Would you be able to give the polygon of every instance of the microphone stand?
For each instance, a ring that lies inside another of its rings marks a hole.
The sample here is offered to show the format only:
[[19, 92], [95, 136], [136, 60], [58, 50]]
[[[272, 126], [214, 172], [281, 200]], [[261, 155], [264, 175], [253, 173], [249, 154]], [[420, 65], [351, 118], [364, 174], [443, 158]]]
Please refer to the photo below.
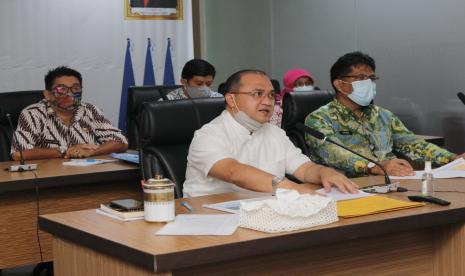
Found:
[[[390, 187], [392, 184], [388, 175], [388, 174], [383, 165], [376, 161], [361, 154], [356, 152], [349, 148], [333, 140], [326, 136], [322, 133], [311, 128], [301, 123], [296, 123], [296, 128], [304, 132], [309, 134], [318, 139], [323, 141], [323, 142], [327, 141], [328, 142], [336, 145], [354, 154], [375, 164], [381, 168], [384, 174], [385, 187], [386, 186]], [[402, 187], [397, 187], [397, 191], [399, 192], [403, 192], [407, 191], [407, 189]], [[375, 185], [366, 187], [365, 188], [373, 187], [377, 186]]]
[[374, 160], [364, 156], [341, 144], [334, 141], [329, 138], [330, 137], [325, 136], [325, 137], [322, 142], [327, 141], [340, 147], [350, 152], [367, 160], [375, 164], [380, 167], [383, 171], [385, 184], [392, 184], [389, 177], [387, 172], [383, 166], [378, 162]]
[[[8, 171], [13, 172], [33, 171], [37, 169], [37, 164], [25, 164], [25, 161], [24, 161], [22, 148], [19, 145], [18, 148], [20, 156], [20, 164], [18, 165], [11, 165], [8, 169]], [[14, 137], [15, 134], [15, 130], [12, 123], [10, 114], [8, 113], [7, 112], [6, 116], [10, 126], [10, 127]], [[10, 138], [10, 143], [13, 144], [12, 140]], [[18, 140], [17, 136], [16, 139]]]

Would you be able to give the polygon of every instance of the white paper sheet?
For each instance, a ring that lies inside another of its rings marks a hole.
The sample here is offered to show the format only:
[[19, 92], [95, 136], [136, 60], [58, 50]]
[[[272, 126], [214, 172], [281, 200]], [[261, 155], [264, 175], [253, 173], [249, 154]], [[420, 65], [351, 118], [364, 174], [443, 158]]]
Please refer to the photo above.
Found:
[[[439, 179], [454, 178], [465, 177], [465, 171], [447, 170], [441, 171], [437, 171], [433, 170], [432, 172], [434, 178]], [[409, 176], [401, 176], [403, 177], [397, 176], [390, 176], [389, 175], [390, 179], [396, 180], [394, 179], [421, 179], [424, 172], [425, 171], [415, 171], [415, 175]]]
[[248, 199], [240, 200], [229, 201], [212, 204], [204, 204], [202, 207], [226, 212], [235, 214], [239, 214], [240, 208], [240, 203], [244, 201], [253, 201], [270, 199], [274, 198], [274, 197], [270, 195], [270, 196], [261, 197]]
[[203, 214], [193, 214], [191, 215], [184, 214], [176, 216], [175, 221], [174, 221], [167, 224], [154, 235], [232, 235], [238, 227], [239, 216], [235, 214], [219, 214], [215, 215]]
[[317, 192], [324, 195], [332, 197], [335, 201], [339, 201], [348, 200], [366, 197], [375, 195], [373, 194], [364, 192], [359, 190], [359, 193], [355, 194], [349, 194], [351, 193], [346, 194], [342, 193], [339, 189], [333, 187], [329, 193], [325, 192], [324, 188], [320, 189], [315, 192]]
[[[437, 179], [456, 178], [465, 177], [465, 161], [462, 157], [458, 159], [453, 161], [449, 163], [438, 168], [432, 170], [433, 177]], [[396, 176], [388, 176], [392, 179], [421, 179], [424, 171], [415, 171], [415, 175], [411, 176], [402, 176], [404, 177]]]
[[72, 166], [88, 166], [106, 163], [112, 162], [116, 162], [117, 160], [98, 159], [71, 159], [70, 161], [64, 162], [63, 161], [63, 165]]
[[432, 170], [433, 172], [446, 171], [460, 171], [465, 172], [465, 160], [462, 158], [460, 158], [453, 161], [438, 168]]

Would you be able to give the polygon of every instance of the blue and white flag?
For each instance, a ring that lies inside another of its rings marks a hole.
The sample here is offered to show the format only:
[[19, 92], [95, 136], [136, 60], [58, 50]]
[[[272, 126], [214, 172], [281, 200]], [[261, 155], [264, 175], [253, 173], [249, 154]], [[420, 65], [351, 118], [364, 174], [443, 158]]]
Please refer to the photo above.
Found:
[[163, 85], [173, 85], [175, 84], [173, 67], [171, 55], [171, 41], [169, 37], [168, 39], [167, 48], [165, 62], [164, 72], [164, 76]]
[[126, 135], [127, 131], [126, 120], [127, 110], [128, 88], [135, 85], [134, 73], [132, 63], [130, 51], [131, 45], [130, 40], [131, 39], [127, 38], [127, 44], [125, 57], [124, 66], [123, 78], [121, 95], [118, 126]]
[[152, 59], [152, 53], [151, 55], [152, 50], [152, 46], [151, 39], [147, 37], [147, 47], [145, 64], [144, 75], [143, 84], [144, 86], [149, 85], [156, 85], [155, 77]]

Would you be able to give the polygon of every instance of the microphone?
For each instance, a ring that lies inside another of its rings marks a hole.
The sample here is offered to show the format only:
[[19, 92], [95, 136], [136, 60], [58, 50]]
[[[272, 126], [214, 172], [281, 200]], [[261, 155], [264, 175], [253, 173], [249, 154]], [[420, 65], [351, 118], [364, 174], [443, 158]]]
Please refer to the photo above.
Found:
[[464, 105], [465, 105], [465, 96], [462, 92], [458, 92], [460, 93], [457, 93], [458, 98], [461, 100]]
[[[181, 195], [177, 184], [173, 181], [167, 178], [164, 178], [163, 174], [163, 170], [158, 157], [154, 156], [152, 160], [151, 168], [153, 169], [153, 176], [152, 180], [155, 182], [160, 181], [166, 182], [167, 181], [174, 183], [174, 188], [177, 198], [181, 198]], [[140, 138], [139, 147], [139, 162], [141, 170], [142, 181], [140, 182], [144, 183], [149, 180], [146, 175], [145, 167], [144, 162], [144, 158], [143, 148], [145, 147], [145, 143]]]
[[[37, 164], [25, 164], [25, 162], [23, 156], [23, 152], [21, 148], [22, 147], [18, 147], [19, 152], [20, 156], [20, 165], [11, 165], [8, 170], [11, 172], [19, 172], [36, 170], [37, 168]], [[15, 130], [13, 124], [11, 120], [11, 117], [9, 113], [7, 113], [6, 116], [9, 123], [9, 125], [13, 134], [14, 136], [15, 134]], [[12, 145], [12, 141], [10, 138], [10, 142]], [[16, 139], [18, 140], [17, 136]]]
[[[378, 162], [365, 156], [360, 154], [345, 146], [332, 140], [326, 136], [322, 133], [316, 130], [301, 123], [296, 123], [295, 127], [299, 130], [305, 133], [307, 133], [316, 138], [320, 140], [326, 141], [336, 145], [342, 148], [375, 164], [380, 167], [383, 171], [384, 172], [385, 184], [390, 186], [391, 182], [387, 172], [384, 167]], [[405, 188], [399, 187], [397, 189], [398, 192], [407, 191]]]

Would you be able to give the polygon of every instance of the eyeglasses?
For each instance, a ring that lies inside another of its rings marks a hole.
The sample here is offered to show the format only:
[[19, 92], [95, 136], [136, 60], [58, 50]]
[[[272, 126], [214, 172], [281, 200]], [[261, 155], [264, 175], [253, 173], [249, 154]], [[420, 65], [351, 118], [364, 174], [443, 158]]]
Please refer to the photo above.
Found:
[[274, 101], [276, 98], [276, 93], [274, 92], [269, 92], [267, 93], [263, 91], [254, 91], [250, 92], [231, 92], [229, 93], [236, 94], [245, 94], [250, 96], [254, 98], [255, 99], [262, 99], [266, 97], [266, 98]]
[[56, 97], [57, 96], [60, 97], [73, 96], [73, 94], [83, 93], [82, 92], [82, 86], [78, 85], [73, 85], [75, 86], [68, 87], [64, 85], [60, 85], [52, 89], [52, 91]]
[[360, 75], [347, 75], [340, 77], [343, 78], [354, 78], [356, 82], [357, 81], [365, 80], [369, 79], [373, 81], [379, 80], [379, 77], [373, 74], [373, 75], [368, 76], [363, 74], [358, 74]]

